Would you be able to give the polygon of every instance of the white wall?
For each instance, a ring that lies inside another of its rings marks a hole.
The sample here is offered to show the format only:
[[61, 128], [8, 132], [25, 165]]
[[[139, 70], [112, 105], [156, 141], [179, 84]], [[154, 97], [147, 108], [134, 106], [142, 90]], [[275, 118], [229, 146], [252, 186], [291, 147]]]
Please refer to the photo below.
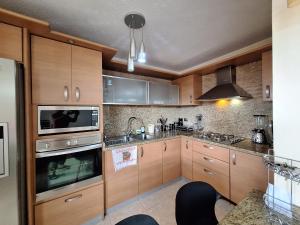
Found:
[[[273, 98], [274, 98], [273, 105], [274, 133], [274, 149], [276, 155], [300, 160], [300, 5], [291, 8], [287, 8], [287, 0], [273, 0], [272, 12], [273, 34], [273, 91], [274, 89]], [[296, 190], [294, 191], [296, 199], [297, 205], [300, 205], [300, 185], [295, 185]], [[276, 183], [289, 190], [289, 185], [281, 179], [276, 178]]]

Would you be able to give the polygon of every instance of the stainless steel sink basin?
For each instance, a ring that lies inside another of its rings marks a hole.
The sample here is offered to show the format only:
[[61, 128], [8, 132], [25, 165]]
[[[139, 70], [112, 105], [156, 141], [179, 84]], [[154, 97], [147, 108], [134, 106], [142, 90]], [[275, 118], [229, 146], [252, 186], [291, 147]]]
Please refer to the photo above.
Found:
[[105, 144], [108, 146], [112, 145], [123, 144], [130, 143], [134, 141], [135, 141], [137, 140], [130, 136], [131, 137], [129, 137], [125, 135], [121, 135], [123, 136], [119, 136], [108, 138], [105, 140]]
[[133, 135], [132, 137], [133, 139], [142, 140], [151, 140], [155, 138], [155, 136], [147, 134], [140, 134], [138, 135]]

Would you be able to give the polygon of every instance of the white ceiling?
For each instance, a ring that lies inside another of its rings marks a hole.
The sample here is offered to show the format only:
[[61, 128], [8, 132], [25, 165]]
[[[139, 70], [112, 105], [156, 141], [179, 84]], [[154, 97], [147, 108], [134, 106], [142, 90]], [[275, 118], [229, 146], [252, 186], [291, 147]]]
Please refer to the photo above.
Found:
[[[267, 38], [271, 36], [271, 0], [0, 0], [0, 6], [4, 8], [9, 9], [50, 22], [52, 29], [98, 42], [119, 49], [116, 58], [121, 59], [126, 59], [128, 54], [129, 40], [129, 32], [124, 22], [124, 16], [129, 12], [136, 11], [144, 14], [146, 21], [144, 32], [145, 45], [148, 55], [147, 65], [177, 71], [187, 69], [227, 53]], [[136, 33], [137, 42], [140, 40], [140, 33]]]

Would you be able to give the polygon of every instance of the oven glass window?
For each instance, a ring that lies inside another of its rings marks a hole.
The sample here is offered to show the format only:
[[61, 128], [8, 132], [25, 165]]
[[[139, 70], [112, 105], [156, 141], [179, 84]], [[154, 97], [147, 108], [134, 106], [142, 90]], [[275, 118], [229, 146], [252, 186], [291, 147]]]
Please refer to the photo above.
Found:
[[98, 126], [98, 111], [96, 110], [41, 110], [40, 115], [40, 126], [42, 130], [52, 129], [69, 128], [78, 128], [83, 127]]
[[36, 189], [37, 193], [41, 193], [47, 191], [58, 188], [81, 181], [98, 176], [102, 174], [101, 161], [101, 149], [95, 149], [87, 151], [69, 154], [42, 158], [36, 158]]

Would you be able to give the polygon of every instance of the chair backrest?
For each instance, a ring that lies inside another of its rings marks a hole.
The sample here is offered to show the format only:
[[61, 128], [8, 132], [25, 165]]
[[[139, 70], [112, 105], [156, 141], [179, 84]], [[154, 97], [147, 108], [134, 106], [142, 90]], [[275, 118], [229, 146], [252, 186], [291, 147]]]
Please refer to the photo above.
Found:
[[210, 185], [206, 183], [198, 181], [200, 182], [192, 182], [185, 185], [178, 190], [176, 197], [176, 217], [177, 225], [214, 225], [218, 224], [218, 222], [215, 213], [215, 205], [217, 197], [217, 193], [215, 189]]

